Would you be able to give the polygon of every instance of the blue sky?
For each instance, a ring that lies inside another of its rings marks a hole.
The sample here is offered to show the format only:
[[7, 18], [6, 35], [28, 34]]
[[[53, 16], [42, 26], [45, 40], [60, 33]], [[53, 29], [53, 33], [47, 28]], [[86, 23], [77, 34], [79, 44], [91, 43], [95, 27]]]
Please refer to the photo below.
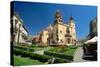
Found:
[[15, 3], [14, 1], [14, 12], [18, 13], [23, 21], [23, 23], [29, 32], [29, 35], [36, 35], [37, 33], [38, 32], [42, 30], [48, 26], [49, 24], [53, 24], [54, 22], [54, 17], [55, 13], [57, 10], [58, 9], [60, 10], [63, 20], [63, 22], [67, 24], [69, 20], [69, 17], [72, 15], [74, 19], [76, 25], [76, 29], [77, 37], [78, 39], [83, 38], [87, 36], [89, 32], [89, 25], [90, 21], [96, 17], [97, 15], [97, 7], [95, 6], [87, 6], [73, 5], [69, 4], [71, 5], [65, 4], [57, 4], [43, 3], [27, 2], [20, 2], [16, 1]]

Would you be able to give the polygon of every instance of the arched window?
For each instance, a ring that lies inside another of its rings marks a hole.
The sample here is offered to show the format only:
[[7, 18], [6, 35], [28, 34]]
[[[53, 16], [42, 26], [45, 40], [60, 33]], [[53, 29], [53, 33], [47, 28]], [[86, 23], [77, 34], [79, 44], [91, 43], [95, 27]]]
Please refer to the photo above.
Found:
[[57, 41], [59, 41], [59, 38], [57, 36]]
[[15, 18], [15, 24], [19, 23], [18, 22], [17, 18], [16, 20]]
[[62, 31], [59, 32], [62, 33]]
[[69, 35], [70, 31], [69, 28], [68, 26], [66, 31]]
[[68, 37], [68, 45], [70, 43], [70, 39]]

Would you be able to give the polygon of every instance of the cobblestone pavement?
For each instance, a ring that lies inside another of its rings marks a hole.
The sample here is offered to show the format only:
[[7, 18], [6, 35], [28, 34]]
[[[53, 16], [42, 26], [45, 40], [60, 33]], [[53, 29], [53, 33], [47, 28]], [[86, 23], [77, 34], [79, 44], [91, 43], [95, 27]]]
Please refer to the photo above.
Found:
[[82, 47], [80, 47], [75, 51], [74, 56], [73, 62], [86, 62], [88, 60], [84, 60], [83, 57], [84, 53]]

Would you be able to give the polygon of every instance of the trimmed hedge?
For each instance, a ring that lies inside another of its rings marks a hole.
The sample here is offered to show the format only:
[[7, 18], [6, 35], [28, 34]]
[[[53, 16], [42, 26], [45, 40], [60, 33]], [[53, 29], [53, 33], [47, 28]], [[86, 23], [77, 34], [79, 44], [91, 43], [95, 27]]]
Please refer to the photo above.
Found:
[[32, 52], [36, 51], [32, 48], [28, 48], [28, 51]]
[[49, 60], [50, 58], [51, 60], [51, 57], [44, 55], [42, 55], [30, 52], [21, 50], [19, 49], [14, 49], [15, 56], [16, 55], [21, 55], [23, 57], [30, 57], [32, 59], [38, 60], [42, 62], [45, 62]]
[[40, 47], [34, 46], [35, 47], [27, 46], [18, 45], [13, 47], [15, 48], [23, 50], [26, 50], [32, 52], [39, 50], [40, 50], [44, 47]]
[[[21, 55], [23, 57], [30, 57], [31, 59], [38, 60], [41, 62], [48, 62], [48, 60], [53, 58], [53, 57], [45, 55], [42, 55], [34, 53], [28, 51], [24, 51], [19, 49], [14, 49], [14, 54], [17, 55]], [[56, 57], [54, 63], [67, 63], [68, 61], [63, 59], [57, 58]]]
[[56, 58], [54, 62], [55, 63], [62, 63], [71, 62], [63, 59], [57, 58]]
[[14, 46], [14, 48], [15, 48], [28, 51], [32, 52], [35, 51], [33, 48], [31, 48], [24, 46]]
[[30, 58], [31, 57], [33, 59], [38, 60], [42, 62], [46, 62], [50, 59], [53, 58], [45, 55], [35, 54], [31, 54]]
[[73, 56], [69, 56], [65, 54], [57, 53], [52, 52], [48, 51], [45, 51], [44, 54], [51, 56], [62, 58], [68, 60], [73, 60]]
[[21, 46], [14, 46], [14, 48], [25, 50], [29, 49], [27, 48], [29, 47]]

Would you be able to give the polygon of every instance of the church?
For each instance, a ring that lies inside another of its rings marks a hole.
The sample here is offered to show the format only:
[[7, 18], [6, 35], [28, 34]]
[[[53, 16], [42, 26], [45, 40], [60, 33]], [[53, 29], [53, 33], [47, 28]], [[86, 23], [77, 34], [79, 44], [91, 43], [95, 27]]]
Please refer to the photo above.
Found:
[[64, 46], [75, 45], [77, 40], [76, 36], [76, 32], [74, 19], [71, 15], [68, 21], [68, 24], [66, 24], [63, 22], [61, 14], [59, 10], [57, 10], [55, 14], [55, 17], [54, 22], [51, 26], [51, 24], [46, 28], [40, 32], [39, 31], [38, 37], [39, 35], [40, 45], [41, 46]]

